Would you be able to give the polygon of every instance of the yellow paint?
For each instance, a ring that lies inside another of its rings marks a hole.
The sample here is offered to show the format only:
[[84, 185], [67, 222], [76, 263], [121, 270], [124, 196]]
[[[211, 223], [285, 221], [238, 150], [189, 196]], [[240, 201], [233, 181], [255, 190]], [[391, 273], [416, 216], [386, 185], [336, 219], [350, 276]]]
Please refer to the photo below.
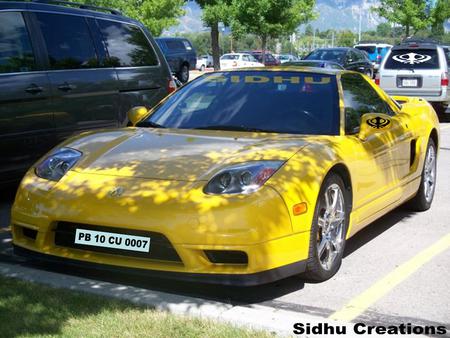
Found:
[[[129, 128], [83, 133], [59, 145], [80, 150], [84, 156], [58, 183], [37, 178], [32, 167], [22, 181], [13, 206], [11, 220], [14, 244], [42, 253], [98, 263], [168, 271], [241, 274], [259, 272], [308, 259], [309, 236], [319, 190], [326, 175], [337, 164], [348, 171], [351, 179], [352, 209], [347, 237], [351, 236], [367, 224], [413, 196], [418, 188], [427, 141], [432, 130], [438, 130], [438, 121], [434, 112], [426, 102], [413, 98], [406, 98], [401, 112], [379, 88], [373, 85], [395, 112], [389, 127], [380, 130], [368, 127], [364, 138], [359, 135], [345, 135], [343, 125], [339, 136], [295, 135], [204, 130]], [[54, 229], [59, 221], [159, 232], [166, 236], [182, 259], [182, 264], [59, 247], [54, 244]], [[203, 188], [213, 175], [230, 165], [259, 160], [282, 160], [284, 164], [259, 191], [249, 195], [224, 195], [216, 196], [205, 194]], [[249, 263], [244, 266], [211, 264], [203, 253], [203, 249], [243, 250], [248, 253]], [[312, 73], [341, 76], [338, 71], [276, 68], [256, 70], [252, 81], [261, 80], [267, 72], [283, 70], [302, 72], [299, 82], [317, 80]], [[411, 167], [409, 157], [411, 139], [417, 139], [418, 157]], [[20, 226], [38, 230], [36, 242], [24, 236]], [[301, 201], [308, 206], [306, 212], [295, 216], [293, 206]], [[219, 74], [207, 77], [209, 81], [224, 81], [225, 77]], [[243, 79], [238, 70], [232, 74], [232, 80]], [[123, 194], [116, 196], [110, 193], [120, 187]], [[340, 121], [345, 121], [341, 97]], [[324, 83], [334, 77], [324, 76], [320, 83]], [[279, 81], [295, 81], [288, 77], [282, 77]]]
[[329, 318], [333, 320], [344, 321], [352, 321], [360, 315], [372, 305], [409, 277], [424, 265], [438, 255], [450, 248], [450, 233], [449, 233], [438, 241], [398, 267], [386, 276], [346, 304], [342, 309], [332, 314]]

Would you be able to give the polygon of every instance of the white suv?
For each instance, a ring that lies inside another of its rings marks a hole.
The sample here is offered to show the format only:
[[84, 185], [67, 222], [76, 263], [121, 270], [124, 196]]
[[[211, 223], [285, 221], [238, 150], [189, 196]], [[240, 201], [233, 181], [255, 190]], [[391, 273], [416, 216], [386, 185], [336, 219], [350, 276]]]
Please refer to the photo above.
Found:
[[422, 97], [430, 102], [438, 114], [443, 114], [450, 102], [449, 67], [447, 59], [443, 47], [434, 43], [426, 42], [407, 42], [393, 47], [384, 59], [382, 63], [378, 74], [375, 81], [386, 92], [390, 95], [415, 96]]

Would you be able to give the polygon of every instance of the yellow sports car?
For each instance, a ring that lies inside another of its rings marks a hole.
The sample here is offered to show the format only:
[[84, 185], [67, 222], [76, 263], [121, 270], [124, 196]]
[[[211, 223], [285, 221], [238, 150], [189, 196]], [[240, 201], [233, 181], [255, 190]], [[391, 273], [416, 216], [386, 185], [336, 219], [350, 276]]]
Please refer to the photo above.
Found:
[[12, 211], [13, 242], [17, 254], [87, 266], [204, 282], [244, 285], [261, 284], [304, 272], [308, 278], [323, 281], [334, 275], [340, 267], [346, 240], [371, 222], [407, 201], [414, 210], [427, 210], [432, 203], [436, 182], [436, 164], [439, 135], [438, 119], [430, 105], [423, 98], [389, 97], [366, 76], [344, 70], [280, 67], [269, 69], [252, 69], [210, 73], [191, 82], [168, 97], [151, 111], [139, 106], [129, 112], [130, 128], [85, 133], [70, 139], [48, 153], [26, 174], [19, 188]]

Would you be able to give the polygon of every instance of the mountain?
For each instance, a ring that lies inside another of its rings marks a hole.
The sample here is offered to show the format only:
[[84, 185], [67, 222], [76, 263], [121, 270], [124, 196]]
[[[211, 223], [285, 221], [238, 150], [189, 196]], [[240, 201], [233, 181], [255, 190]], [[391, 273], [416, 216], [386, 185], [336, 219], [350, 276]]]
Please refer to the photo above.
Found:
[[[316, 0], [316, 12], [319, 14], [317, 19], [311, 22], [312, 26], [321, 30], [334, 29], [338, 30], [349, 29], [354, 31], [358, 31], [360, 12], [361, 14], [362, 31], [374, 29], [382, 20], [369, 10], [380, 2], [377, 0]], [[186, 13], [179, 20], [179, 24], [166, 31], [164, 35], [172, 35], [176, 33], [182, 33], [197, 32], [207, 30], [203, 25], [201, 18], [202, 11], [195, 1], [188, 1], [184, 8]]]

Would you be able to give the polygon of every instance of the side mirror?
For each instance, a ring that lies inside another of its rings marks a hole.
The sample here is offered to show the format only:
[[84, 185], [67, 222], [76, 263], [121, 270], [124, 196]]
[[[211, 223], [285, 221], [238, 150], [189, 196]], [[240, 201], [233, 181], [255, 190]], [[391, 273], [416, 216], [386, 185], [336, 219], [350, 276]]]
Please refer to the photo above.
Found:
[[148, 114], [148, 109], [145, 107], [141, 106], [137, 106], [130, 109], [127, 114], [129, 120], [132, 126], [134, 126], [143, 118]]
[[360, 129], [358, 135], [361, 140], [366, 140], [370, 136], [375, 134], [381, 131], [387, 130], [391, 128], [393, 122], [391, 116], [385, 114], [377, 113], [367, 113], [362, 116], [361, 119]]

